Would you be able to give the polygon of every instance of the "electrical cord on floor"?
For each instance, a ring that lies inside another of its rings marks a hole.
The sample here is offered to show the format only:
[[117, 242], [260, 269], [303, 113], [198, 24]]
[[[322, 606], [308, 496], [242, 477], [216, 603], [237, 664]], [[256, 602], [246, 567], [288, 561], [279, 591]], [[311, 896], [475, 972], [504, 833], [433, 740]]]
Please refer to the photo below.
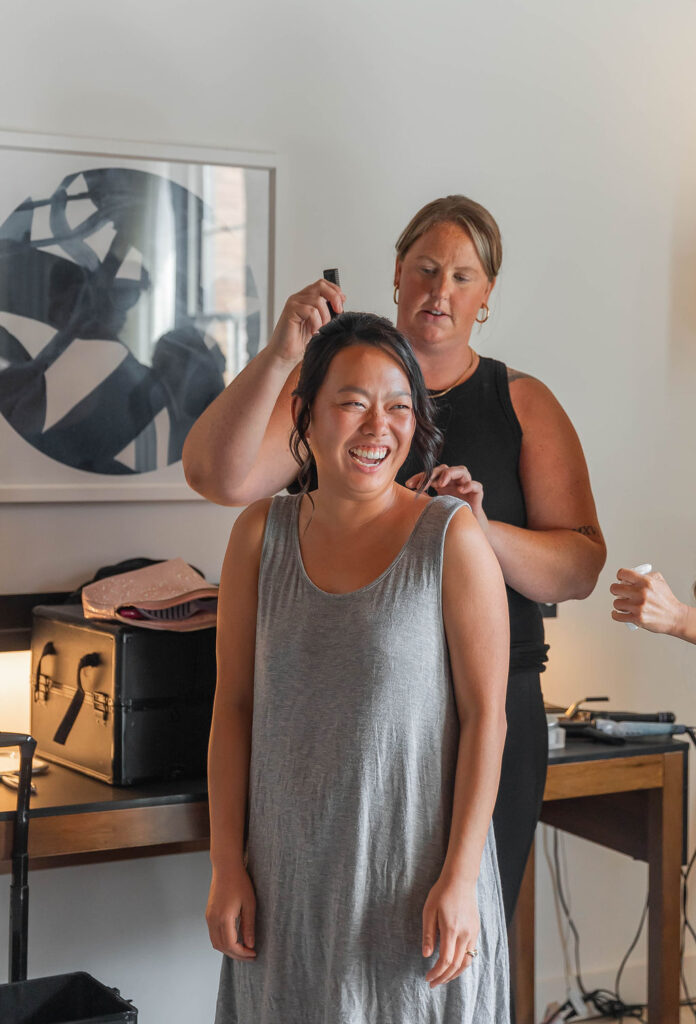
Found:
[[[559, 831], [554, 829], [553, 855], [554, 869], [552, 877], [562, 909], [574, 938], [575, 978], [585, 1004], [591, 1009], [595, 1009], [601, 1018], [635, 1019], [645, 1022], [645, 1004], [626, 1004], [620, 998], [618, 992], [612, 992], [606, 989], [587, 990], [583, 982], [580, 967], [580, 935], [570, 913], [569, 898], [564, 890], [559, 853]], [[647, 900], [641, 916], [638, 929], [620, 965], [617, 976], [618, 983], [625, 966], [639, 939], [647, 914]], [[572, 1012], [562, 1019], [569, 1020], [576, 1015]]]
[[605, 1017], [622, 1019], [629, 1018], [646, 1021], [644, 1014], [645, 1004], [627, 1004], [620, 998], [620, 982], [623, 971], [630, 957], [638, 942], [644, 926], [648, 910], [648, 900], [646, 899], [637, 930], [631, 943], [619, 966], [615, 981], [614, 991], [600, 989], [584, 994], [585, 1002], [594, 1008]]

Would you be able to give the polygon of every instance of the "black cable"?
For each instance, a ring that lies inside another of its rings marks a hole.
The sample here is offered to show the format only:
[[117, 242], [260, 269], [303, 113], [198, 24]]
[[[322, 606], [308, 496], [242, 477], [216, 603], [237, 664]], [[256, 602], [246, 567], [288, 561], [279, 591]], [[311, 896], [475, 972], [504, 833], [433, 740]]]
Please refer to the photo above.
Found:
[[689, 875], [696, 859], [696, 848], [695, 848], [686, 868], [682, 870], [682, 906], [684, 915], [683, 926], [684, 931], [687, 927], [695, 941], [696, 939], [696, 932], [688, 919], [687, 908], [687, 900], [688, 894], [687, 887]]
[[[571, 915], [568, 900], [564, 891], [560, 865], [558, 829], [554, 831], [553, 855], [558, 896], [569, 927], [573, 934], [577, 983], [586, 1005], [592, 1006], [604, 1017], [623, 1018], [627, 1017], [643, 1021], [644, 1004], [625, 1004], [617, 994], [605, 989], [597, 989], [589, 993], [583, 983], [580, 966], [580, 935]], [[643, 927], [647, 910], [647, 901], [642, 915], [638, 930], [626, 954], [621, 963], [617, 977], [619, 979], [627, 960], [636, 945]]]
[[[684, 970], [684, 958], [686, 942], [686, 932], [687, 928], [692, 936], [696, 941], [696, 932], [688, 919], [687, 908], [688, 897], [687, 884], [689, 875], [696, 860], [696, 850], [695, 848], [685, 870], [682, 868], [682, 907], [683, 913], [682, 930], [680, 946], [680, 975], [686, 998], [680, 1005], [689, 1007], [696, 1020], [696, 1000], [692, 999], [687, 986]], [[617, 999], [619, 995], [619, 986], [620, 978], [626, 963], [638, 940], [644, 924], [648, 909], [649, 901], [646, 901], [637, 933], [619, 968], [615, 984]], [[686, 727], [686, 732], [696, 748], [696, 727]], [[635, 1014], [628, 1014], [629, 1017]]]
[[644, 906], [636, 933], [632, 942], [622, 960], [616, 975], [615, 984], [615, 989], [617, 1000], [621, 1002], [620, 995], [620, 979], [626, 964], [630, 956], [638, 942], [644, 926], [648, 911], [649, 899], [647, 898]]
[[[696, 1001], [690, 994], [685, 975], [684, 963], [686, 948], [687, 930], [696, 940], [696, 933], [688, 917], [688, 879], [696, 859], [696, 849], [695, 847], [686, 867], [681, 869], [682, 883], [681, 903], [682, 907], [682, 915], [680, 946], [680, 978], [686, 999], [679, 1002], [681, 1006], [689, 1007], [696, 1021]], [[687, 726], [686, 731], [692, 743], [696, 748], [696, 728], [692, 726]]]
[[[686, 937], [687, 927], [692, 936], [696, 937], [692, 926], [688, 918], [687, 906], [688, 902], [688, 879], [696, 858], [696, 847], [688, 862], [686, 869], [682, 869], [682, 911], [683, 915], [681, 932], [680, 953], [680, 977], [686, 1000], [681, 1004], [689, 1007], [696, 1021], [696, 1008], [687, 984], [684, 966], [684, 961], [686, 949]], [[692, 741], [696, 747], [693, 729], [689, 727], [688, 732]]]
[[645, 1004], [626, 1004], [621, 1000], [616, 998], [616, 994], [604, 989], [598, 989], [588, 994], [587, 1003], [596, 1010], [602, 1017], [621, 1020], [628, 1018], [641, 1021], [648, 1024], [644, 1016]]
[[[680, 1004], [689, 1007], [696, 1021], [696, 1011], [695, 1002], [688, 989], [684, 967], [684, 961], [686, 949], [687, 928], [692, 937], [696, 940], [696, 933], [689, 920], [687, 911], [688, 901], [688, 882], [689, 876], [696, 860], [696, 847], [688, 862], [686, 869], [682, 869], [682, 911], [683, 915], [680, 948], [680, 977], [686, 1000]], [[696, 729], [692, 726], [687, 726], [686, 731], [692, 743], [696, 748]]]
[[[576, 972], [576, 980], [586, 1005], [593, 1006], [602, 1017], [623, 1020], [628, 1017], [648, 1024], [643, 1012], [647, 1009], [645, 1004], [626, 1004], [620, 999], [619, 992], [620, 979], [626, 964], [638, 941], [644, 925], [649, 905], [648, 899], [642, 912], [637, 931], [618, 969], [615, 982], [616, 993], [600, 988], [589, 993], [585, 988], [581, 977], [579, 952], [580, 938], [578, 930], [570, 914], [569, 903], [564, 891], [560, 865], [558, 829], [554, 829], [553, 857], [556, 877], [552, 879], [555, 885], [558, 896], [569, 927], [573, 934]], [[680, 1001], [680, 1006], [688, 1007], [696, 1018], [696, 998], [692, 998], [687, 987], [684, 971], [684, 958], [687, 929], [696, 942], [696, 931], [689, 921], [687, 911], [687, 886], [689, 875], [696, 861], [696, 847], [686, 867], [682, 872], [682, 907], [683, 911], [682, 934], [680, 946], [680, 970], [682, 983], [687, 999]], [[696, 749], [696, 727], [688, 726], [685, 730]]]
[[696, 1009], [694, 1008], [692, 998], [687, 984], [684, 966], [684, 961], [686, 946], [686, 931], [688, 918], [687, 913], [687, 899], [688, 897], [687, 886], [688, 875], [696, 855], [696, 849], [686, 869], [682, 869], [682, 918], [680, 940], [680, 977], [682, 986], [686, 999], [681, 1005], [687, 1005], [696, 1019]]

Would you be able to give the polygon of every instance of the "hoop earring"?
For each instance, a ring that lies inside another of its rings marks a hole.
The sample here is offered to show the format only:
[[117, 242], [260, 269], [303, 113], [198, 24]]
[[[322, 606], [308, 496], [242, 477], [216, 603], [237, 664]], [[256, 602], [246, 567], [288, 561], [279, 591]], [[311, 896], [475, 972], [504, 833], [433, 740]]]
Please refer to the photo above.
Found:
[[393, 300], [394, 304], [398, 305], [398, 285], [394, 285], [393, 296]]
[[480, 308], [479, 312], [480, 314], [481, 309], [485, 310], [485, 315], [483, 319], [479, 319], [478, 313], [475, 319], [477, 323], [481, 325], [487, 322], [488, 318], [489, 318], [490, 312], [488, 305], [484, 302]]

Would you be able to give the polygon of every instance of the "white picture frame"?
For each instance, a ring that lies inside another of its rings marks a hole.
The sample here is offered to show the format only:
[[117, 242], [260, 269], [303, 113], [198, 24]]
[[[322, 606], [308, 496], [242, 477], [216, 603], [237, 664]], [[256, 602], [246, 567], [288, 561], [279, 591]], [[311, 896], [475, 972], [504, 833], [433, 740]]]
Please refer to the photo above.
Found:
[[266, 153], [0, 132], [0, 502], [193, 500], [198, 497], [185, 484], [179, 449], [193, 420], [265, 342], [273, 322], [276, 156]]

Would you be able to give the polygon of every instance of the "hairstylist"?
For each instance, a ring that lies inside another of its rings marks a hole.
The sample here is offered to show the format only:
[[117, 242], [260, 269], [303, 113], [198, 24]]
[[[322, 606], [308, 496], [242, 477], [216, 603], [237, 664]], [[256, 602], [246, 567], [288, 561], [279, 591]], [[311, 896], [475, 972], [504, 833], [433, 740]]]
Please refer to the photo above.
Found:
[[[508, 729], [494, 820], [506, 917], [510, 921], [542, 803], [547, 758], [547, 731], [539, 679], [547, 654], [538, 602], [556, 602], [590, 595], [606, 556], [581, 445], [569, 419], [550, 391], [538, 380], [477, 353], [468, 344], [474, 323], [485, 323], [503, 251], [497, 224], [487, 210], [463, 196], [452, 196], [429, 203], [411, 221], [398, 240], [393, 294], [398, 307], [397, 327], [411, 342], [436, 406], [438, 425], [445, 435], [442, 462], [433, 482], [436, 492], [467, 499], [499, 559], [507, 585], [512, 645], [507, 700]], [[345, 297], [339, 288], [321, 279], [288, 299], [269, 343], [208, 408], [192, 428], [184, 448], [184, 466], [189, 484], [209, 499], [227, 505], [245, 505], [290, 485], [298, 472], [287, 443], [292, 428], [291, 401], [305, 347], [311, 336], [329, 319], [328, 302], [340, 313]], [[410, 457], [397, 479], [417, 487]]]

